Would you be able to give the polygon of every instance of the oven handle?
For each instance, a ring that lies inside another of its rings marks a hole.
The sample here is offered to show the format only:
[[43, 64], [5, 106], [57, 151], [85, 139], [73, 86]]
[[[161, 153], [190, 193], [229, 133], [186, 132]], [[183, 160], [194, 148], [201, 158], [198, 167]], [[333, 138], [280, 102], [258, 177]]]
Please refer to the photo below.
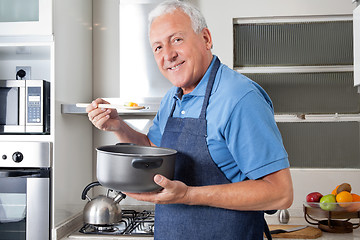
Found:
[[35, 178], [49, 178], [50, 176], [50, 169], [46, 168], [44, 169], [15, 169], [17, 170], [10, 169], [4, 170], [0, 170], [0, 178], [13, 177]]

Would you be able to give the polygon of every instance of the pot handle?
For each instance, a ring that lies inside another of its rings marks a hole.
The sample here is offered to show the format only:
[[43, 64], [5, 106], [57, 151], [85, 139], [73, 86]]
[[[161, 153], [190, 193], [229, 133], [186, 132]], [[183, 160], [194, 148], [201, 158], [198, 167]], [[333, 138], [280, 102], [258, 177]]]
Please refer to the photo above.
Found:
[[137, 144], [132, 143], [117, 143], [114, 145], [126, 145], [133, 146]]
[[81, 196], [81, 199], [84, 200], [86, 199], [87, 193], [91, 188], [97, 186], [101, 186], [101, 184], [97, 181], [95, 182], [93, 182], [87, 185], [84, 189]]
[[132, 167], [136, 168], [137, 169], [153, 169], [158, 168], [162, 165], [163, 161], [163, 159], [161, 158], [134, 158], [132, 161]]

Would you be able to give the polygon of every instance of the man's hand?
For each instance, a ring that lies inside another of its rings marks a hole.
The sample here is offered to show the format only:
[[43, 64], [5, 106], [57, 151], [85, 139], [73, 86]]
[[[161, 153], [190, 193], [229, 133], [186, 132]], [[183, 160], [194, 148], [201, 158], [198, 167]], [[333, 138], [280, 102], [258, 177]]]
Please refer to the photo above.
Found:
[[100, 108], [99, 109], [98, 104], [108, 104], [110, 103], [102, 99], [99, 98], [95, 100], [86, 108], [86, 112], [88, 113], [88, 117], [94, 126], [101, 130], [108, 131], [116, 131], [120, 129], [120, 125], [121, 123], [120, 118], [116, 110], [117, 109], [110, 109]]
[[137, 200], [151, 202], [157, 204], [171, 204], [180, 203], [185, 204], [188, 202], [187, 195], [189, 187], [183, 183], [179, 181], [172, 181], [163, 176], [158, 174], [154, 178], [154, 182], [163, 188], [160, 192], [138, 193], [124, 193], [127, 195]]
[[142, 193], [124, 193], [129, 196], [138, 200], [151, 202], [159, 204], [183, 204], [209, 206], [235, 210], [247, 211], [260, 210], [285, 209], [290, 207], [293, 200], [293, 192], [291, 176], [288, 168], [270, 174], [260, 179], [218, 185], [198, 186], [197, 187], [189, 186], [179, 181], [172, 181], [160, 175], [154, 176], [154, 182], [164, 188], [160, 192]]

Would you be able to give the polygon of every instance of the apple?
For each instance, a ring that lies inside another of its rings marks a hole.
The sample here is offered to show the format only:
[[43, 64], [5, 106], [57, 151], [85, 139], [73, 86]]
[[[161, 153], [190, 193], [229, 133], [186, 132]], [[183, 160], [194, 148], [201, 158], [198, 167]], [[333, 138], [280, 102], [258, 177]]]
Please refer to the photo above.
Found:
[[320, 199], [324, 196], [321, 193], [317, 192], [313, 192], [309, 193], [306, 197], [306, 201], [309, 202], [320, 202]]
[[324, 196], [320, 199], [320, 205], [321, 209], [328, 211], [332, 211], [335, 210], [336, 206], [336, 200], [335, 195], [331, 194], [328, 194]]
[[320, 207], [316, 204], [311, 204], [311, 202], [319, 203], [321, 198], [324, 196], [321, 193], [317, 192], [312, 192], [310, 193], [306, 196], [306, 202], [308, 202], [309, 206], [314, 207]]

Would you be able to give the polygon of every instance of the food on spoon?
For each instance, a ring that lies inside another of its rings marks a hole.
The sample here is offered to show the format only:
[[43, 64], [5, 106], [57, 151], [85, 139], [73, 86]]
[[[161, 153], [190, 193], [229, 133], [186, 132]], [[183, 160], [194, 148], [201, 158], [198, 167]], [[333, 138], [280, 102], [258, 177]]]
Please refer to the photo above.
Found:
[[124, 105], [127, 107], [138, 107], [138, 104], [134, 102], [129, 102]]

